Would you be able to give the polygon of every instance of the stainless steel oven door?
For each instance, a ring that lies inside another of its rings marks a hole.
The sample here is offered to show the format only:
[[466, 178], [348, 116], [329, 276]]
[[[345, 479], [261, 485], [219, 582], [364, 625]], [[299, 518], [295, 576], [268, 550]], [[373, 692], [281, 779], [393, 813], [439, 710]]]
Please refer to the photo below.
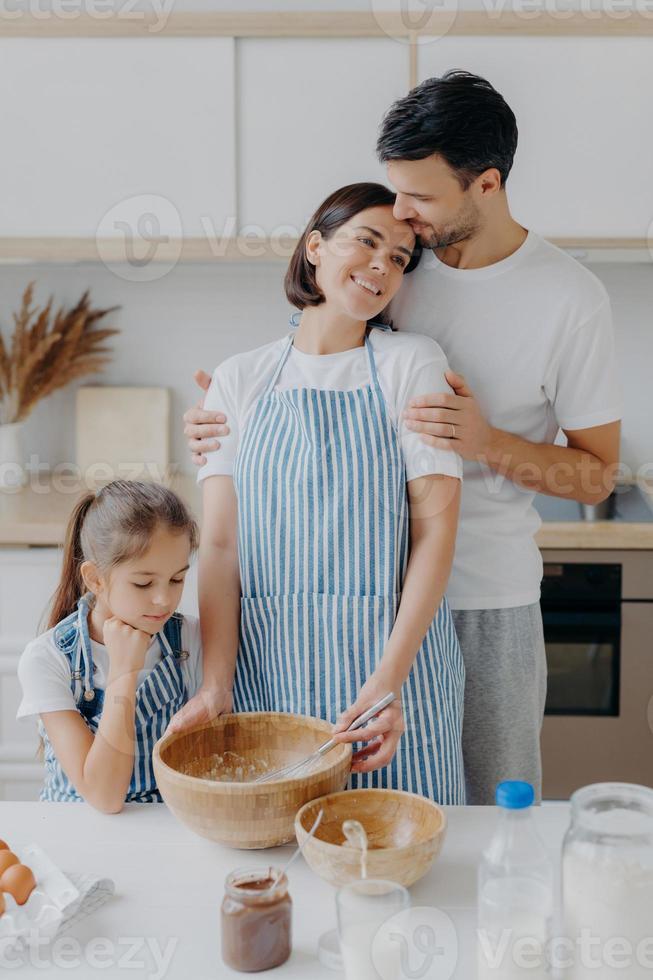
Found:
[[[543, 794], [545, 799], [565, 799], [580, 786], [603, 781], [623, 781], [653, 785], [653, 602], [644, 597], [652, 595], [643, 583], [649, 576], [635, 576], [645, 556], [640, 554], [630, 570], [628, 554], [602, 553], [604, 563], [622, 560], [624, 586], [618, 642], [611, 641], [608, 616], [596, 636], [599, 641], [592, 646], [592, 633], [579, 628], [575, 643], [573, 629], [562, 627], [559, 646], [554, 639], [547, 651], [550, 690], [553, 694], [554, 713], [545, 716], [542, 734]], [[600, 558], [585, 551], [545, 553], [545, 560], [587, 562]], [[556, 663], [566, 666], [567, 673], [556, 692]], [[592, 670], [586, 670], [588, 658], [593, 658]], [[614, 676], [614, 664], [618, 665], [618, 676]], [[565, 713], [565, 696], [570, 713]], [[637, 586], [629, 586], [637, 578]], [[647, 558], [653, 565], [653, 555]]]

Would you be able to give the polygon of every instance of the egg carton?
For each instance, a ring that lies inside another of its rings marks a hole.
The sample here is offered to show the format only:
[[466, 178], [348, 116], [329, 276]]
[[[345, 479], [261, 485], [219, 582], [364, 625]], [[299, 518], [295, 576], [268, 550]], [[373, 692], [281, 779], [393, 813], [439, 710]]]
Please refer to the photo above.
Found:
[[18, 905], [10, 894], [4, 893], [6, 908], [4, 915], [0, 916], [0, 942], [4, 951], [10, 949], [18, 952], [32, 945], [36, 945], [54, 938], [69, 910], [80, 900], [80, 892], [73, 882], [59, 869], [37, 844], [29, 844], [18, 855], [20, 862], [31, 869], [37, 884], [24, 905]]

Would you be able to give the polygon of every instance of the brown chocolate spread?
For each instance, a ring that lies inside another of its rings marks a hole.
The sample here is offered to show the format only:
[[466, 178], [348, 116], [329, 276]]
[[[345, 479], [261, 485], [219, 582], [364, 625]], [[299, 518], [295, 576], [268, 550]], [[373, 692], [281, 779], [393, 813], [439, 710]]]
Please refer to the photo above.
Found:
[[288, 882], [285, 875], [281, 876], [272, 891], [263, 892], [271, 887], [276, 877], [276, 870], [272, 868], [255, 870], [241, 870], [232, 872], [226, 879], [225, 894], [221, 910], [222, 956], [224, 962], [233, 969], [242, 972], [258, 972], [274, 968], [284, 963], [289, 958], [292, 947], [292, 901], [288, 892]]

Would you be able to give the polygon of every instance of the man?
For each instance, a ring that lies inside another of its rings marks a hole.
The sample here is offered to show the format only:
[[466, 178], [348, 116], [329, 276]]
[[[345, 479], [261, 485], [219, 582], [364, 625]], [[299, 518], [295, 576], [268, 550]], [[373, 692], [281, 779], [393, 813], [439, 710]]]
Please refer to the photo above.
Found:
[[[602, 283], [580, 264], [512, 219], [505, 189], [517, 144], [517, 121], [503, 98], [485, 79], [457, 70], [426, 81], [392, 106], [382, 123], [377, 150], [396, 193], [395, 217], [409, 220], [425, 249], [420, 266], [407, 278], [390, 309], [394, 327], [429, 334], [441, 344], [453, 369], [447, 378], [454, 393], [426, 393], [407, 409], [406, 420], [427, 442], [459, 453], [465, 461], [461, 515], [453, 569], [448, 591], [467, 672], [463, 742], [468, 804], [492, 804], [497, 782], [506, 779], [527, 779], [541, 798], [540, 736], [546, 693], [546, 663], [539, 601], [542, 561], [533, 537], [540, 523], [532, 504], [535, 491], [595, 504], [611, 493], [619, 457], [620, 401], [615, 380], [610, 303]], [[214, 437], [225, 434], [224, 418], [197, 409], [185, 413], [186, 431], [196, 464], [204, 462], [203, 452], [216, 448]], [[211, 378], [198, 372], [197, 381], [206, 389]], [[553, 444], [561, 428], [568, 445]]]

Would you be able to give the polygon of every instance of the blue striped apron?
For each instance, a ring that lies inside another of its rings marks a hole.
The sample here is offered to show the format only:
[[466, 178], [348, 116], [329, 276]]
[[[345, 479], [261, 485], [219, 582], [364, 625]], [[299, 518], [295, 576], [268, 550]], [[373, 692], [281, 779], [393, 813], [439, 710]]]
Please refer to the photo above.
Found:
[[[397, 614], [409, 553], [409, 518], [405, 469], [398, 432], [390, 416], [379, 383], [372, 345], [365, 336], [371, 382], [357, 389], [345, 391], [308, 388], [274, 390], [293, 343], [290, 335], [264, 392], [245, 427], [233, 469], [238, 502], [238, 543], [242, 593], [240, 639], [234, 685], [234, 711], [271, 710], [317, 716], [332, 722], [356, 700], [357, 693], [379, 664]], [[391, 787], [418, 793], [445, 804], [465, 803], [461, 741], [465, 669], [446, 597], [428, 630], [402, 692], [406, 730], [389, 767], [350, 777], [349, 787]]]
[[[161, 658], [136, 689], [135, 706], [135, 744], [134, 767], [125, 802], [161, 802], [162, 798], [156, 785], [152, 763], [152, 751], [156, 742], [163, 734], [172, 716], [189, 699], [181, 662], [188, 658], [188, 652], [182, 650], [181, 631], [183, 617], [177, 612], [164, 624], [162, 632], [157, 633], [162, 653]], [[104, 702], [104, 690], [94, 689], [92, 681], [95, 670], [87, 621], [92, 594], [87, 592], [78, 602], [78, 608], [54, 628], [53, 638], [56, 645], [69, 662], [71, 671], [71, 688], [78, 710], [94, 735], [98, 730]], [[43, 801], [80, 802], [81, 797], [59, 764], [40, 718], [39, 731], [45, 746], [45, 782], [39, 798]]]

